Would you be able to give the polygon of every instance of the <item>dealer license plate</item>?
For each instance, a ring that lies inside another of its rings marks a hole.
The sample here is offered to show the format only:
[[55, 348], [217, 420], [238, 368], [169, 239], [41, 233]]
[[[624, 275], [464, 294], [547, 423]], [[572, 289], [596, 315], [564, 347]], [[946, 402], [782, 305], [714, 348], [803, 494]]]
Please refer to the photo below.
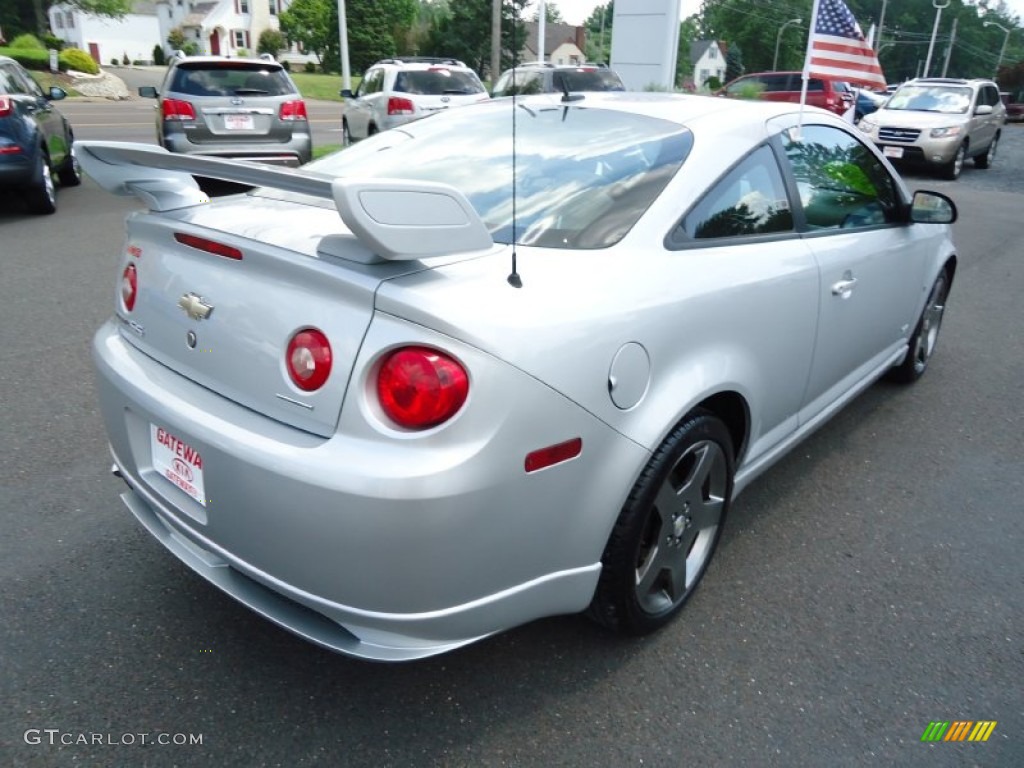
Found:
[[887, 146], [883, 146], [883, 154], [887, 157], [898, 158], [902, 158], [904, 153], [904, 147]]
[[151, 450], [153, 467], [166, 479], [205, 507], [206, 502], [203, 473], [203, 462], [199, 452], [178, 437], [164, 429], [151, 424]]
[[228, 130], [254, 130], [254, 121], [252, 116], [247, 114], [224, 114], [225, 125]]

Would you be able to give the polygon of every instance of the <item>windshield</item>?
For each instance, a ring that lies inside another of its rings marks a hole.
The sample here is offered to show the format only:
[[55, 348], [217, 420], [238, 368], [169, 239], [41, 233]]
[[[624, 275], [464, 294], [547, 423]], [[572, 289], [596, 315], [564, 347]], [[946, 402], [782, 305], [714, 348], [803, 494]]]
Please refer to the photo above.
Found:
[[[414, 179], [449, 184], [464, 193], [497, 242], [515, 242], [558, 248], [602, 248], [619, 241], [650, 206], [681, 165], [692, 144], [692, 135], [680, 124], [635, 114], [541, 101], [527, 103], [505, 100], [475, 107], [465, 107], [384, 132], [304, 168], [333, 177]], [[515, 116], [515, 158], [513, 154], [513, 112]], [[513, 194], [513, 162], [515, 170], [515, 198]]]
[[885, 108], [891, 110], [903, 110], [936, 112], [946, 114], [965, 114], [970, 106], [972, 92], [969, 87], [926, 85], [904, 85], [891, 97]]

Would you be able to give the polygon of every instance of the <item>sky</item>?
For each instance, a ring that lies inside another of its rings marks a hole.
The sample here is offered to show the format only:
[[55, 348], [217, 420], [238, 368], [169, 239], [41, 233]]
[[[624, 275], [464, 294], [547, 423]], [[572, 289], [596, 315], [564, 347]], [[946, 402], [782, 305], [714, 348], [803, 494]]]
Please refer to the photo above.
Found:
[[[581, 25], [590, 15], [595, 7], [603, 3], [596, 0], [551, 0], [557, 6], [566, 22], [575, 25]], [[699, 11], [702, 0], [680, 0], [681, 10], [681, 20]], [[1024, 0], [1004, 0], [1011, 13], [1015, 14], [1024, 22]], [[532, 4], [535, 9], [539, 4], [538, 0], [533, 0]], [[862, 23], [866, 30], [867, 22]], [[527, 13], [532, 16], [532, 11]]]

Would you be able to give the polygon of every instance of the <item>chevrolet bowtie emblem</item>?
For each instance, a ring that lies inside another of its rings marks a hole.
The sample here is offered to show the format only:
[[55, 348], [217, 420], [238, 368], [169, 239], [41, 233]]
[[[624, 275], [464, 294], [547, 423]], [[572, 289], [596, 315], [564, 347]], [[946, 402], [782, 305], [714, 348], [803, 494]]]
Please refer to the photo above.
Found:
[[196, 320], [202, 320], [208, 318], [214, 309], [212, 305], [206, 303], [201, 296], [190, 292], [182, 296], [178, 301], [178, 306], [185, 311], [189, 318]]

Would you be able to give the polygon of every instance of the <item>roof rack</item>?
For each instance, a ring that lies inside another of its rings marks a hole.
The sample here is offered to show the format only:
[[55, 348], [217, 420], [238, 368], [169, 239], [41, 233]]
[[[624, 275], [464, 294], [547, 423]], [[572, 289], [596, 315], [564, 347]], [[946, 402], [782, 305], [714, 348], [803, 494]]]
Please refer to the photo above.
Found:
[[466, 66], [462, 61], [451, 57], [404, 56], [402, 57], [395, 57], [379, 60], [376, 64], [393, 64], [400, 65], [410, 63], [445, 64], [453, 66]]

